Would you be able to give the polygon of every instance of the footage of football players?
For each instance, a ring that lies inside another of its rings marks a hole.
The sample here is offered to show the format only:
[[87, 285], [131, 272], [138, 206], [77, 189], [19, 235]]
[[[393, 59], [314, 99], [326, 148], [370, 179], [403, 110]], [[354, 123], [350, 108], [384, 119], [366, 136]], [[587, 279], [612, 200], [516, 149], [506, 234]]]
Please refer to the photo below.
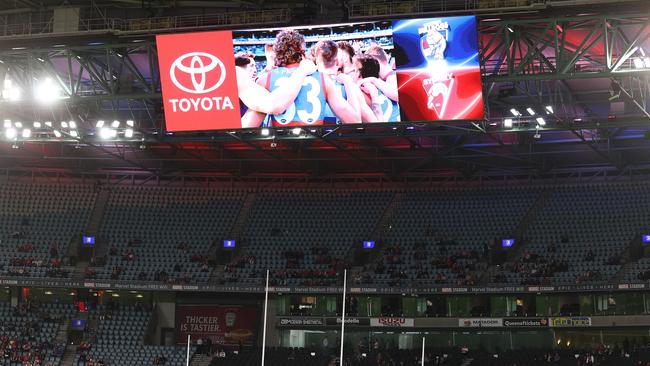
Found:
[[251, 72], [243, 66], [236, 66], [238, 92], [241, 102], [242, 128], [257, 127], [260, 125], [252, 126], [250, 121], [256, 113], [272, 114], [281, 113], [291, 105], [301, 89], [301, 85], [305, 79], [316, 71], [315, 65], [310, 60], [303, 60], [296, 68], [295, 72], [288, 78], [288, 82], [281, 87], [271, 91], [255, 83], [251, 76]]
[[366, 101], [374, 113], [378, 122], [394, 122], [399, 121], [400, 115], [397, 103], [391, 100], [380, 90], [375, 85], [372, 78], [376, 79], [380, 79], [380, 65], [378, 60], [369, 55], [366, 54], [355, 57], [355, 65], [358, 70], [357, 77], [359, 78], [358, 82], [362, 90], [366, 96]]
[[[361, 123], [360, 111], [344, 98], [340, 90], [331, 79], [320, 72], [316, 72], [304, 78], [303, 82], [298, 84], [301, 88], [293, 103], [281, 113], [270, 114], [267, 120], [268, 125], [277, 127], [288, 126], [324, 125], [325, 110], [328, 103], [338, 120], [344, 123]], [[306, 58], [304, 37], [298, 32], [294, 30], [283, 30], [278, 33], [273, 47], [275, 67], [268, 72], [260, 76], [257, 83], [273, 93], [288, 83], [293, 82], [290, 78], [295, 72], [297, 66]], [[265, 116], [257, 112], [247, 123], [247, 127], [257, 127], [261, 126]]]
[[[341, 92], [342, 96], [360, 113], [360, 97], [359, 88], [349, 75], [343, 73], [339, 73], [337, 53], [345, 51], [339, 50], [337, 43], [331, 40], [321, 40], [309, 50], [312, 53], [319, 71], [327, 77], [330, 78], [335, 85]], [[324, 118], [325, 123], [340, 123], [340, 121], [327, 103]]]

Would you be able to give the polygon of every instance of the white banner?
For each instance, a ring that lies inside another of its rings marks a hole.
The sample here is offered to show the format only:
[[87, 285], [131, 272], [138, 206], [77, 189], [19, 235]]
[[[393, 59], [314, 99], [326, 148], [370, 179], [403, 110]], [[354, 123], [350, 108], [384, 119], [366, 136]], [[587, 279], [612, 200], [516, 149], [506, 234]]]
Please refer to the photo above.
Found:
[[459, 327], [503, 327], [503, 318], [459, 318]]

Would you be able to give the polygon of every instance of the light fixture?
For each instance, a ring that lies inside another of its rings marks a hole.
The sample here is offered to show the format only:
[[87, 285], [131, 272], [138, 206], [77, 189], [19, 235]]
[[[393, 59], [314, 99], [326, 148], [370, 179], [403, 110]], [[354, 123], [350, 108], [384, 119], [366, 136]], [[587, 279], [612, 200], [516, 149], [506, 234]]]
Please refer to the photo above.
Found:
[[5, 79], [3, 85], [2, 93], [1, 93], [3, 98], [10, 101], [16, 101], [20, 99], [21, 93], [20, 89], [18, 87], [14, 86], [11, 80], [9, 79]]
[[46, 126], [51, 127], [52, 127], [52, 122], [50, 121], [46, 121], [45, 124]]
[[134, 133], [134, 130], [131, 128], [127, 128], [125, 131], [125, 137], [128, 138], [132, 138]]
[[12, 127], [12, 123], [11, 120], [5, 119], [4, 122], [4, 128], [8, 128]]
[[295, 135], [300, 135], [300, 134], [302, 131], [302, 129], [298, 127], [292, 129], [292, 134]]
[[22, 128], [23, 126], [22, 122], [15, 122], [14, 125], [17, 128]]
[[22, 130], [22, 137], [27, 139], [31, 137], [31, 130], [27, 128], [26, 128]]
[[260, 134], [263, 136], [269, 136], [270, 134], [270, 130], [267, 128], [263, 128], [262, 130], [261, 128]]
[[53, 130], [53, 132], [56, 138], [58, 138], [62, 137], [62, 136], [61, 132], [57, 130]]
[[104, 139], [108, 139], [111, 138], [112, 134], [112, 129], [106, 127], [102, 127], [99, 132], [100, 138]]
[[514, 33], [514, 30], [509, 26], [506, 27], [507, 29], [510, 33]]
[[521, 116], [521, 114], [517, 109], [513, 108], [511, 108], [510, 111], [513, 116], [517, 117]]
[[127, 126], [134, 127], [134, 121], [132, 120], [127, 120], [126, 123]]
[[549, 114], [553, 114], [554, 112], [554, 110], [552, 106], [550, 105], [546, 105], [548, 106], [545, 106], [546, 113]]
[[503, 122], [504, 129], [505, 128], [512, 128], [513, 126], [513, 120], [510, 118], [505, 118]]
[[77, 127], [76, 122], [74, 121], [69, 121], [69, 123], [68, 124], [70, 129], [76, 129]]
[[41, 128], [41, 123], [37, 121], [33, 123], [33, 127], [36, 128]]
[[531, 108], [529, 107], [527, 108], [526, 109], [526, 110], [529, 114], [530, 115], [532, 116], [535, 115], [535, 111]]
[[633, 61], [634, 67], [637, 69], [641, 69], [645, 68], [645, 65], [643, 59], [639, 58], [634, 58]]
[[75, 130], [71, 130], [69, 134], [70, 134], [70, 136], [77, 138], [79, 136], [77, 131]]
[[68, 123], [64, 121], [61, 122], [61, 127], [64, 128], [68, 128]]
[[544, 118], [540, 117], [538, 117], [537, 119], [536, 117], [537, 124], [540, 126], [545, 126], [546, 124], [546, 122]]
[[120, 121], [116, 120], [114, 120], [111, 125], [111, 127], [116, 128], [118, 128], [120, 125]]
[[61, 90], [52, 80], [52, 79], [48, 77], [43, 80], [34, 90], [34, 96], [37, 101], [41, 103], [47, 104], [51, 103], [55, 100], [60, 98], [60, 94]]
[[5, 135], [7, 139], [13, 139], [16, 137], [17, 133], [16, 129], [12, 127], [10, 127], [5, 130]]
[[96, 124], [96, 127], [99, 128], [103, 127], [105, 122], [102, 120], [98, 120]]
[[650, 69], [650, 57], [644, 57], [644, 61], [645, 67]]

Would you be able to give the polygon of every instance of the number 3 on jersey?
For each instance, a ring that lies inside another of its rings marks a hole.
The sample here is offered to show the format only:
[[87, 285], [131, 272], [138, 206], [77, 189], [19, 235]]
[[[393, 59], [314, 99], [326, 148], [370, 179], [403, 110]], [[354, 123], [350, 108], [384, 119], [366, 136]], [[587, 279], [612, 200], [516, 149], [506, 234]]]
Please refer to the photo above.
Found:
[[[294, 101], [283, 113], [273, 115], [274, 119], [280, 124], [284, 125], [292, 122], [296, 122], [296, 113], [299, 121], [307, 124], [311, 124], [322, 119], [321, 114], [323, 107], [321, 100], [323, 95], [321, 86], [317, 79], [312, 76], [309, 76], [304, 79], [301, 90]], [[282, 87], [290, 79], [287, 77], [280, 77], [274, 81], [274, 88]]]

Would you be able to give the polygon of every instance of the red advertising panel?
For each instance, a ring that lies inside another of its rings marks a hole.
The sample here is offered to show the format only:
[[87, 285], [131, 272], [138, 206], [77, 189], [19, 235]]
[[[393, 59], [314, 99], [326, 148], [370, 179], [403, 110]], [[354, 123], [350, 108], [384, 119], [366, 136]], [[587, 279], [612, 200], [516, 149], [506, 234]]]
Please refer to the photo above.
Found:
[[241, 128], [237, 84], [233, 54], [232, 34], [228, 31], [185, 34], [163, 35], [156, 37], [167, 131], [181, 131]]
[[214, 305], [178, 305], [176, 308], [176, 320], [177, 340], [180, 344], [186, 342], [188, 333], [193, 339], [204, 338], [202, 339], [210, 338], [214, 344], [218, 344], [226, 346], [238, 346], [240, 343], [245, 346], [253, 345], [257, 327], [257, 310], [255, 307]]

